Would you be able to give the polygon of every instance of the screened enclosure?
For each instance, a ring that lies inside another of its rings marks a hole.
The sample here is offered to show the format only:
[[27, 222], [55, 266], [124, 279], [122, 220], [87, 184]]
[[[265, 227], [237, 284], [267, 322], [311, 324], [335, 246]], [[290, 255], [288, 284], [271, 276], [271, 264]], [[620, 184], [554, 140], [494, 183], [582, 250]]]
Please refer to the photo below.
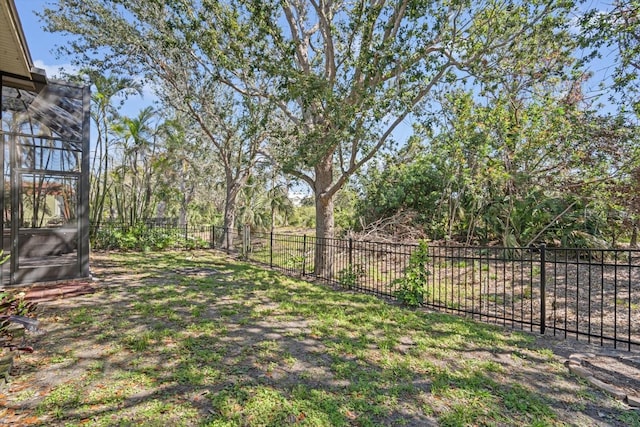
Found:
[[44, 81], [33, 89], [26, 88], [13, 76], [0, 74], [2, 78], [0, 139], [2, 143], [0, 155], [3, 166], [4, 184], [0, 203], [3, 219], [0, 226], [3, 237], [3, 255], [9, 258], [1, 267], [2, 284], [19, 284], [85, 277], [89, 275], [88, 210], [88, 157], [89, 153], [90, 99], [89, 88], [58, 81]]

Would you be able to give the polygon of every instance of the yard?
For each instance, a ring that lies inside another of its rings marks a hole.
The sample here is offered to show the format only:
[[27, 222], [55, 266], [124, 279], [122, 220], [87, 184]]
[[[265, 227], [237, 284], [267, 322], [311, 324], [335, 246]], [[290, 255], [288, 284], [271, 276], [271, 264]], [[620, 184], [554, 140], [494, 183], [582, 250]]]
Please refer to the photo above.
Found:
[[39, 317], [44, 332], [30, 339], [36, 351], [16, 358], [13, 381], [0, 387], [0, 425], [165, 425], [248, 426], [317, 425], [329, 426], [522, 425], [640, 425], [639, 414], [569, 373], [563, 363], [567, 355], [554, 346], [555, 341], [446, 315], [402, 308], [395, 303], [290, 278], [209, 251], [179, 252], [93, 254], [92, 268], [98, 292], [40, 304]]

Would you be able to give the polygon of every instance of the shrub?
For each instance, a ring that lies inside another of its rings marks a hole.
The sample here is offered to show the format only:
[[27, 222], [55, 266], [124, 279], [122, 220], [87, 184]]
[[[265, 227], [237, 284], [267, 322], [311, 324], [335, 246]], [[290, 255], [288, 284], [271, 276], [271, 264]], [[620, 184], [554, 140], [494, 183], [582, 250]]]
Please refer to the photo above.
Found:
[[394, 292], [394, 296], [403, 304], [409, 306], [414, 307], [422, 305], [427, 294], [427, 290], [425, 287], [429, 273], [427, 269], [428, 257], [428, 246], [426, 241], [420, 241], [418, 247], [411, 255], [409, 260], [409, 264], [405, 270], [402, 278], [398, 279], [394, 282], [400, 287]]
[[355, 264], [357, 265], [350, 265], [346, 268], [339, 271], [338, 274], [338, 280], [341, 285], [349, 289], [356, 287], [358, 278], [364, 276], [364, 270], [361, 265]]
[[176, 227], [157, 227], [144, 224], [138, 224], [133, 226], [104, 224], [97, 231], [91, 243], [94, 249], [105, 250], [141, 251], [156, 250], [162, 250], [177, 247], [182, 247], [190, 249], [204, 247], [208, 246], [207, 242], [199, 238], [185, 238], [184, 229]]

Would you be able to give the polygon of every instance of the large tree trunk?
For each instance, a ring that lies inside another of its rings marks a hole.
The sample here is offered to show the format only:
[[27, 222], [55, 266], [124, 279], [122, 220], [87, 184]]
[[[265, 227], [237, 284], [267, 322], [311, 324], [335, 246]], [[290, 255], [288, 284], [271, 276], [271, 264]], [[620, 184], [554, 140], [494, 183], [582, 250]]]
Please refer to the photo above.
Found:
[[315, 170], [316, 175], [315, 188], [316, 226], [316, 242], [314, 262], [314, 272], [317, 277], [329, 278], [332, 276], [333, 250], [333, 243], [330, 239], [334, 238], [334, 208], [333, 193], [329, 192], [333, 179], [333, 172], [332, 155], [327, 155], [316, 165]]
[[233, 245], [234, 236], [235, 214], [235, 204], [231, 206], [227, 204], [225, 205], [224, 220], [224, 232], [222, 235], [222, 240], [221, 244], [222, 248], [226, 249], [230, 249]]
[[178, 222], [181, 227], [186, 226], [187, 224], [188, 207], [192, 200], [195, 189], [193, 185], [187, 187], [186, 183], [183, 179], [180, 183], [180, 190], [182, 194], [181, 201], [180, 200], [179, 218]]
[[224, 212], [224, 232], [221, 236], [222, 240], [220, 243], [221, 247], [225, 249], [229, 249], [233, 247], [234, 232], [237, 201], [237, 197], [241, 187], [241, 184], [233, 181], [230, 177], [227, 177], [227, 181]]

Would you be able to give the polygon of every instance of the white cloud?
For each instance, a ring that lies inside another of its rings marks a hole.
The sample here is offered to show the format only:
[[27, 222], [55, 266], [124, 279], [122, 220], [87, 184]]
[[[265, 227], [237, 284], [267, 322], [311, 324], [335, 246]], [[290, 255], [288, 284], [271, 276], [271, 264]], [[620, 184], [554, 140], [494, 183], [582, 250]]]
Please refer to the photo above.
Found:
[[44, 69], [48, 78], [61, 78], [63, 73], [67, 73], [69, 74], [76, 73], [79, 69], [69, 64], [49, 65], [45, 64], [43, 60], [35, 60], [33, 65], [37, 68]]

